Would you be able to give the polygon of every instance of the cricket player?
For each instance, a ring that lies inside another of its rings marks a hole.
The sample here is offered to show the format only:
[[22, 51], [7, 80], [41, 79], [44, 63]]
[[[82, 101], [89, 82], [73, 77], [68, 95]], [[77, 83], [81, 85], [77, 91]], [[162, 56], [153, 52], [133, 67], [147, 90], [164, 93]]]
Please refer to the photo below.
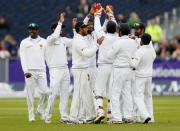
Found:
[[114, 59], [113, 63], [113, 67], [111, 76], [110, 85], [110, 93], [111, 107], [112, 117], [109, 122], [112, 123], [119, 124], [123, 123], [122, 118], [128, 119], [128, 122], [132, 121], [133, 114], [133, 106], [131, 90], [132, 76], [132, 70], [129, 63], [133, 54], [134, 54], [137, 48], [137, 44], [134, 40], [129, 38], [128, 36], [130, 32], [130, 29], [128, 25], [129, 24], [123, 23], [119, 26], [119, 34], [121, 37], [116, 41], [108, 52], [108, 57]]
[[61, 37], [60, 35], [62, 31], [62, 25], [64, 21], [65, 13], [61, 13], [59, 16], [59, 21], [57, 24], [53, 24], [51, 28], [51, 29], [53, 33], [49, 36], [47, 37], [46, 56], [46, 61], [49, 68], [50, 74], [50, 87], [52, 91], [52, 94], [49, 96], [48, 103], [46, 110], [46, 114], [45, 123], [49, 124], [50, 123], [52, 122], [52, 116], [53, 108], [56, 96], [60, 96], [59, 111], [61, 115], [60, 122], [62, 123], [66, 123], [69, 121], [68, 104], [69, 93], [70, 77], [69, 70], [67, 64], [67, 56], [66, 47], [70, 47], [72, 39], [69, 39], [65, 37]]
[[95, 56], [94, 55], [98, 49], [99, 46], [97, 44], [93, 44], [95, 45], [91, 47], [90, 48], [84, 36], [86, 36], [88, 30], [87, 25], [80, 21], [81, 22], [76, 23], [75, 28], [75, 29], [77, 33], [74, 37], [72, 44], [72, 70], [74, 81], [74, 90], [73, 95], [70, 112], [70, 121], [73, 123], [82, 123], [79, 119], [79, 113], [83, 104], [83, 106], [85, 113], [86, 123], [91, 123], [94, 121], [95, 117], [95, 115], [90, 111], [94, 110], [94, 106], [91, 104], [89, 103], [93, 103], [93, 95], [89, 85], [89, 74], [88, 70], [89, 66], [89, 58], [93, 56]]
[[154, 119], [153, 116], [153, 111], [152, 92], [151, 88], [152, 80], [152, 75], [153, 67], [153, 63], [156, 57], [156, 54], [154, 48], [153, 49], [151, 44], [150, 46], [151, 39], [151, 36], [148, 34], [144, 33], [141, 37], [141, 47], [138, 49], [133, 57], [130, 62], [131, 67], [136, 69], [135, 72], [135, 85], [134, 96], [134, 100], [140, 114], [141, 118], [142, 119], [144, 123], [147, 123], [152, 119], [150, 118]]
[[41, 117], [41, 119], [44, 119], [44, 104], [46, 96], [50, 93], [50, 90], [48, 90], [47, 85], [46, 73], [45, 64], [45, 60], [44, 49], [47, 41], [38, 35], [39, 30], [39, 26], [35, 23], [31, 23], [28, 27], [29, 37], [28, 37], [21, 41], [20, 48], [20, 55], [22, 68], [25, 76], [25, 81], [26, 85], [25, 88], [27, 92], [27, 103], [28, 107], [29, 119], [30, 122], [35, 121], [34, 108], [34, 100], [35, 88], [38, 88], [40, 95], [39, 106], [38, 104], [37, 112]]
[[[100, 18], [102, 11], [102, 7], [100, 4], [96, 4], [95, 6], [96, 11], [95, 12], [95, 16], [94, 20], [95, 20], [94, 24], [95, 32], [96, 32], [98, 37], [104, 36], [104, 39], [101, 46], [99, 47], [98, 58], [98, 62], [97, 60], [98, 66], [98, 71], [95, 86], [96, 103], [97, 115], [95, 121], [96, 124], [100, 123], [102, 119], [106, 118], [105, 117], [105, 114], [103, 106], [103, 98], [106, 97], [108, 101], [107, 114], [108, 119], [112, 118], [111, 117], [110, 103], [109, 94], [109, 85], [110, 77], [112, 69], [113, 60], [112, 58], [108, 58], [107, 55], [108, 50], [110, 49], [113, 44], [112, 43], [118, 39], [118, 36], [116, 32], [116, 24], [114, 21], [110, 20], [107, 22], [106, 29], [107, 33], [105, 33], [102, 27], [100, 22]], [[107, 14], [109, 18], [110, 16], [111, 15], [114, 19], [113, 15], [113, 11], [111, 9], [111, 13]]]
[[[134, 28], [135, 36], [129, 36], [134, 39], [135, 39], [136, 42], [138, 46], [139, 49], [141, 45], [140, 43], [141, 41], [141, 36], [145, 33], [146, 25], [144, 23], [140, 22], [141, 23], [135, 23]], [[135, 103], [134, 104], [134, 118], [136, 122], [141, 122], [140, 114], [139, 113]], [[154, 116], [151, 116], [151, 122], [154, 122]], [[153, 48], [152, 42], [151, 41], [149, 45]], [[135, 69], [133, 75], [134, 73], [134, 81], [132, 82], [136, 82], [135, 81]], [[137, 88], [133, 88], [132, 92], [134, 95], [134, 90]], [[136, 85], [134, 84], [136, 83], [132, 84], [134, 86]], [[134, 96], [133, 94], [133, 98], [134, 100]], [[148, 107], [152, 107], [154, 106], [150, 106]], [[151, 110], [153, 110], [152, 108]]]

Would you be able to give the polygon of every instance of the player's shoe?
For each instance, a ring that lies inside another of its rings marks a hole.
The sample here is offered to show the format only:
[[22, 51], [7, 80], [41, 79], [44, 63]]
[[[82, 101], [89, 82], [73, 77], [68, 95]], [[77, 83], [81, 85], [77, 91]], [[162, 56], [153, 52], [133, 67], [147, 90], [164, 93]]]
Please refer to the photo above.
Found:
[[38, 114], [41, 120], [45, 120], [45, 114], [44, 113], [37, 110], [36, 112], [37, 116]]
[[107, 121], [107, 124], [123, 124], [125, 122], [121, 121]]
[[60, 119], [60, 123], [63, 124], [68, 124], [69, 122], [69, 120], [66, 120]]
[[30, 117], [32, 118], [29, 118], [29, 122], [35, 122], [35, 118], [34, 117]]
[[45, 123], [48, 124], [52, 123], [52, 121], [51, 117], [46, 116], [45, 119]]
[[87, 121], [84, 123], [89, 124], [93, 124], [96, 118], [95, 117], [89, 120], [85, 120]]
[[134, 120], [132, 119], [125, 119], [125, 121], [124, 122], [128, 124], [130, 124], [134, 123]]
[[148, 124], [149, 122], [150, 120], [151, 122], [151, 118], [149, 117], [145, 119], [144, 124]]
[[93, 7], [94, 9], [94, 16], [101, 16], [101, 15], [103, 11], [103, 9], [101, 3], [95, 3]]
[[35, 117], [34, 113], [31, 112], [29, 115], [29, 122], [34, 122], [35, 121]]
[[98, 115], [94, 121], [95, 124], [100, 124], [101, 122], [105, 117], [104, 115]]
[[138, 116], [137, 116], [134, 118], [134, 122], [137, 123], [142, 123], [142, 121], [140, 117]]

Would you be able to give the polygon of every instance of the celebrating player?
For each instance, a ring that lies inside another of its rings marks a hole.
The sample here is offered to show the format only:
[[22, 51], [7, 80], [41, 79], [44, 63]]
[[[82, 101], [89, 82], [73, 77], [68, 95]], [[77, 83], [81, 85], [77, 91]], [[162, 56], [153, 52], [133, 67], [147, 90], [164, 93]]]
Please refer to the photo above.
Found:
[[135, 80], [136, 78], [135, 85], [134, 96], [134, 100], [139, 112], [142, 119], [144, 123], [147, 123], [152, 119], [150, 118], [154, 119], [153, 117], [153, 113], [152, 94], [151, 87], [152, 81], [152, 77], [153, 63], [156, 57], [156, 54], [154, 49], [150, 44], [151, 40], [151, 36], [150, 35], [145, 33], [141, 37], [141, 47], [136, 51], [135, 55], [131, 61], [130, 64], [132, 67], [136, 69], [135, 72]]

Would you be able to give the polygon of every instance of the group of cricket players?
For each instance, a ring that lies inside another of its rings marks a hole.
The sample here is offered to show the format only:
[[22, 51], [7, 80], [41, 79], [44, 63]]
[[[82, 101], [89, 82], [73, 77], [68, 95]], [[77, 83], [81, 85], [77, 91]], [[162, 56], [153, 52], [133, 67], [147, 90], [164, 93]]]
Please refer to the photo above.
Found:
[[[64, 27], [63, 23], [65, 18], [65, 13], [60, 13], [58, 23], [51, 26], [52, 34], [45, 39], [39, 36], [39, 26], [35, 23], [29, 24], [28, 28], [29, 36], [23, 40], [20, 45], [20, 53], [21, 63], [25, 78], [27, 97], [28, 113], [30, 122], [35, 121], [35, 113], [49, 125], [52, 121], [53, 109], [56, 97], [56, 96], [60, 96], [59, 110], [61, 123], [72, 124], [89, 124], [93, 123], [98, 124], [104, 122], [107, 117], [107, 123], [112, 124], [135, 123], [154, 123], [152, 94], [151, 89], [152, 80], [153, 62], [155, 60], [156, 54], [151, 41], [151, 36], [145, 33], [145, 25], [142, 23], [136, 23], [134, 26], [134, 33], [132, 34], [130, 28], [127, 23], [122, 23], [118, 24], [115, 19], [112, 5], [107, 5], [105, 10], [100, 3], [94, 3], [91, 8], [89, 14], [85, 17], [84, 21], [78, 21], [75, 17], [72, 21], [74, 38], [61, 37]], [[70, 48], [72, 52], [72, 65], [71, 69], [73, 77], [73, 93], [69, 112], [68, 106], [70, 81], [70, 76], [67, 59], [67, 49]], [[40, 95], [37, 110], [34, 109], [34, 97], [36, 87], [38, 90]], [[47, 86], [46, 65], [48, 66], [50, 77], [50, 87]], [[106, 15], [106, 18], [102, 26], [100, 20], [102, 15]], [[107, 100], [107, 105], [102, 103]]]

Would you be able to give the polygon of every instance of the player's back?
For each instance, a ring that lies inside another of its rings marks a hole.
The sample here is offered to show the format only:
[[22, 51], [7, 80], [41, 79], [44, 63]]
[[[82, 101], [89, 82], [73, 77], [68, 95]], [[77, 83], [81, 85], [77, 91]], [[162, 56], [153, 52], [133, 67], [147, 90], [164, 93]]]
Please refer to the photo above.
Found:
[[137, 49], [137, 45], [135, 41], [132, 39], [131, 39], [127, 36], [122, 36], [121, 38], [117, 40], [114, 44], [115, 44], [115, 47], [119, 48], [119, 51], [115, 59], [113, 64], [115, 68], [116, 66], [120, 67], [118, 66], [123, 67], [130, 67], [130, 64], [129, 63], [131, 58], [134, 54]]
[[154, 48], [150, 45], [144, 45], [140, 47], [141, 48], [137, 50], [138, 55], [139, 53], [138, 57], [139, 55], [141, 59], [140, 60], [138, 67], [136, 69], [136, 75], [141, 76], [152, 76], [153, 67], [153, 63], [156, 57], [156, 54]]
[[117, 34], [112, 34], [108, 33], [104, 36], [106, 37], [104, 39], [102, 45], [100, 45], [98, 55], [98, 64], [107, 64], [105, 63], [112, 64], [113, 63], [113, 59], [109, 58], [107, 55], [107, 53], [109, 50], [113, 45], [114, 41], [116, 41], [119, 37], [118, 38]]

